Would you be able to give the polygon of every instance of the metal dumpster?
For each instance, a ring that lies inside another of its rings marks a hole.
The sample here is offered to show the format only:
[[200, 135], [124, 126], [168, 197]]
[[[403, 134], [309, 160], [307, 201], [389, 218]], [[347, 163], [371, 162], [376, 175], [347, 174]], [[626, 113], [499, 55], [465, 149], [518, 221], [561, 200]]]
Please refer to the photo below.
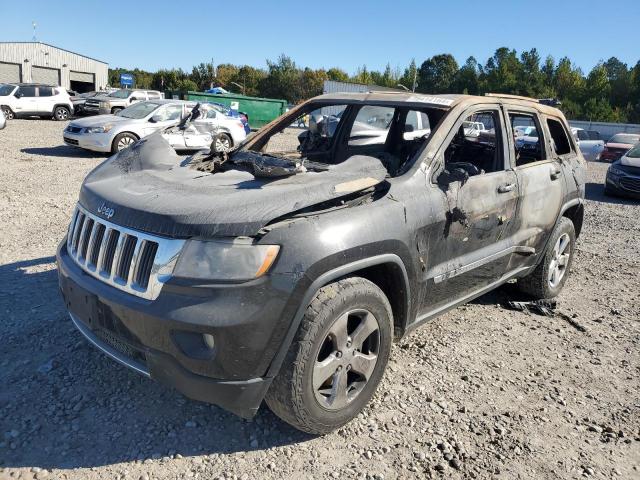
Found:
[[287, 101], [280, 99], [261, 98], [229, 93], [225, 94], [217, 94], [189, 91], [185, 92], [169, 91], [165, 93], [165, 98], [174, 98], [204, 102], [209, 102], [223, 104], [229, 108], [236, 109], [247, 114], [250, 125], [252, 129], [257, 129], [265, 125], [284, 113], [287, 108]]

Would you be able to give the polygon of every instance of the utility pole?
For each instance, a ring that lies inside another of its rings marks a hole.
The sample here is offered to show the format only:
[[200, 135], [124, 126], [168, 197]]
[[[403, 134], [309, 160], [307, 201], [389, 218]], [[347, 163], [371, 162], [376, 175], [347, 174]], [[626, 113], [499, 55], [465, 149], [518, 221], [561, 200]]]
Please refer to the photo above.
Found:
[[37, 42], [36, 29], [37, 25], [35, 21], [32, 21], [33, 35], [32, 40], [33, 42]]

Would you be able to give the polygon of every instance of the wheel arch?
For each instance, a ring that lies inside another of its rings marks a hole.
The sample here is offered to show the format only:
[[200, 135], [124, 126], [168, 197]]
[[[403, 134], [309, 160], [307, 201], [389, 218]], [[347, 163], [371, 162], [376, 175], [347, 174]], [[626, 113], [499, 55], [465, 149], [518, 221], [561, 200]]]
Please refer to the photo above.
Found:
[[382, 254], [375, 256], [358, 260], [341, 266], [324, 273], [315, 279], [307, 289], [279, 348], [267, 371], [266, 377], [274, 377], [279, 371], [288, 350], [299, 327], [307, 307], [319, 289], [328, 284], [345, 277], [358, 276], [365, 278], [378, 286], [388, 298], [392, 309], [394, 325], [394, 333], [396, 338], [401, 337], [405, 330], [410, 309], [410, 288], [409, 279], [406, 268], [400, 257], [394, 254]]
[[576, 238], [578, 238], [582, 229], [584, 218], [584, 206], [582, 202], [578, 201], [573, 202], [568, 204], [563, 208], [562, 216], [568, 218], [572, 221], [575, 230]]

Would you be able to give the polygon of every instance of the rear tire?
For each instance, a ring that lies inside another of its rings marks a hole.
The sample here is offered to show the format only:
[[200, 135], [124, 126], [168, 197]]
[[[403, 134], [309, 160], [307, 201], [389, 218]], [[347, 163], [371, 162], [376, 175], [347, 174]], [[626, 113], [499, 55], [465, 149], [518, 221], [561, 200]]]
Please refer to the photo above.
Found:
[[135, 134], [124, 132], [117, 135], [114, 139], [112, 143], [111, 152], [114, 154], [134, 144], [139, 139]]
[[227, 152], [231, 150], [233, 146], [233, 140], [228, 134], [224, 133], [218, 133], [213, 140], [215, 147], [215, 151], [222, 152]]
[[62, 106], [59, 106], [54, 109], [53, 116], [53, 118], [58, 121], [64, 121], [69, 120], [71, 113], [70, 115], [70, 110], [66, 107]]
[[15, 116], [14, 112], [10, 108], [6, 106], [2, 106], [2, 110], [6, 119], [8, 120], [12, 120], [16, 117]]
[[114, 107], [113, 109], [112, 107], [111, 114], [115, 114], [114, 115], [118, 113], [118, 112], [123, 110], [123, 108], [121, 107]]
[[393, 336], [393, 318], [389, 302], [380, 288], [364, 278], [351, 277], [330, 284], [320, 289], [307, 308], [298, 331], [287, 353], [280, 371], [274, 380], [265, 398], [267, 405], [278, 417], [298, 429], [313, 434], [326, 434], [342, 426], [357, 416], [370, 400], [382, 378], [390, 353]]
[[569, 275], [575, 249], [575, 229], [572, 221], [566, 217], [561, 217], [549, 240], [544, 256], [536, 269], [527, 276], [519, 279], [517, 285], [519, 289], [536, 299], [552, 298], [558, 295], [562, 289]]

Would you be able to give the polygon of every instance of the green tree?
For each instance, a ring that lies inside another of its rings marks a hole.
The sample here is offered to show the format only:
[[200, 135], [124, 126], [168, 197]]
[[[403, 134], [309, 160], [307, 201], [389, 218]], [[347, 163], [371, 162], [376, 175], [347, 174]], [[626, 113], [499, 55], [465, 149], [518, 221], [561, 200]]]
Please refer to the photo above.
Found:
[[466, 61], [464, 65], [457, 71], [453, 82], [454, 86], [453, 90], [457, 93], [461, 93], [473, 95], [476, 95], [480, 93], [480, 83], [479, 74], [480, 74], [478, 62], [472, 55]]
[[458, 65], [454, 57], [449, 54], [438, 54], [423, 62], [419, 70], [419, 85], [418, 90], [421, 92], [437, 94], [440, 93], [449, 93], [452, 88], [455, 76], [458, 70]]
[[520, 76], [518, 89], [520, 94], [536, 98], [541, 98], [550, 92], [545, 87], [545, 77], [540, 65], [540, 56], [535, 48], [524, 52], [520, 56], [521, 69], [519, 70]]
[[506, 46], [496, 50], [493, 57], [489, 58], [484, 69], [484, 79], [486, 83], [486, 87], [489, 92], [513, 94], [520, 94], [520, 83], [519, 81], [522, 77], [522, 65], [518, 59], [515, 50], [509, 50]]
[[298, 80], [300, 72], [293, 59], [283, 54], [274, 62], [267, 59], [268, 72], [262, 81], [260, 87], [261, 94], [266, 97], [287, 99], [290, 103], [295, 103], [298, 99]]
[[327, 79], [329, 80], [341, 82], [349, 82], [350, 79], [348, 74], [344, 70], [334, 67], [327, 70]]
[[[415, 58], [413, 58], [408, 67], [404, 71], [398, 82], [406, 87], [411, 90], [415, 90], [417, 86], [418, 78], [418, 71], [416, 63]], [[413, 85], [415, 81], [416, 85]]]

